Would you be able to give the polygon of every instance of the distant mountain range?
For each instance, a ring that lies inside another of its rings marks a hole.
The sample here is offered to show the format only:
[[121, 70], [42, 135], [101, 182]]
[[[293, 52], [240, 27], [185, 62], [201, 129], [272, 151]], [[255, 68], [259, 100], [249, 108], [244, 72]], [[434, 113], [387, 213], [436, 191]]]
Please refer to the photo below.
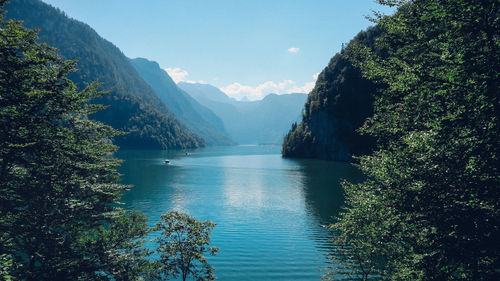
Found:
[[216, 87], [206, 84], [180, 82], [178, 86], [189, 94], [201, 104], [210, 109], [221, 118], [227, 131], [233, 140], [241, 144], [280, 144], [291, 125], [301, 119], [301, 111], [308, 95], [300, 93], [280, 95], [272, 94], [267, 95], [264, 99], [257, 101], [238, 101], [229, 97]]
[[5, 17], [23, 21], [26, 28], [40, 28], [39, 40], [59, 49], [61, 56], [66, 59], [78, 59], [77, 72], [71, 74], [70, 78], [82, 89], [94, 80], [102, 83], [102, 89], [111, 92], [95, 101], [109, 106], [108, 108], [91, 116], [129, 134], [118, 137], [113, 141], [121, 147], [134, 148], [168, 149], [173, 148], [191, 148], [208, 145], [253, 144], [279, 144], [292, 123], [300, 120], [302, 108], [307, 97], [305, 94], [269, 95], [259, 101], [238, 101], [229, 97], [217, 88], [210, 85], [181, 83], [177, 86], [170, 77], [157, 63], [143, 58], [129, 59], [114, 45], [101, 37], [88, 25], [68, 17], [61, 11], [39, 0], [12, 0], [5, 7], [8, 12]]
[[178, 86], [185, 91], [192, 97], [198, 101], [202, 104], [209, 102], [231, 103], [238, 102], [236, 99], [231, 98], [228, 96], [218, 88], [209, 84], [193, 83], [179, 82]]
[[39, 40], [59, 49], [59, 53], [66, 59], [78, 59], [77, 68], [80, 70], [69, 77], [81, 88], [96, 80], [103, 83], [102, 88], [111, 92], [95, 102], [111, 106], [109, 108], [94, 115], [91, 117], [111, 125], [116, 128], [130, 133], [117, 138], [115, 142], [122, 147], [163, 149], [170, 148], [191, 148], [205, 145], [204, 139], [191, 131], [173, 115], [162, 100], [148, 84], [142, 79], [129, 61], [118, 48], [98, 35], [94, 30], [84, 23], [71, 19], [57, 9], [38, 0], [12, 0], [5, 7], [8, 12], [5, 17], [24, 21], [24, 25], [29, 28], [40, 28]]
[[130, 61], [140, 75], [153, 89], [159, 97], [166, 105], [171, 112], [173, 113], [193, 131], [203, 137], [208, 145], [229, 145], [234, 144], [224, 127], [223, 121], [209, 109], [199, 103], [183, 90], [179, 88], [165, 70], [161, 69], [158, 63], [142, 58], [130, 59]]

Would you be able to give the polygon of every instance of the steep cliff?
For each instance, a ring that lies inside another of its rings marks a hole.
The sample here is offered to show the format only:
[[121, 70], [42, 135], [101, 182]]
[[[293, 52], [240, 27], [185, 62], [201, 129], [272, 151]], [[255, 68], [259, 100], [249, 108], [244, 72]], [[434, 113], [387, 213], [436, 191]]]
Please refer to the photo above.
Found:
[[[320, 73], [315, 86], [309, 95], [305, 104], [301, 123], [293, 124], [292, 128], [286, 136], [282, 146], [282, 153], [283, 157], [314, 158], [342, 161], [349, 161], [352, 155], [367, 153], [373, 149], [375, 143], [371, 137], [361, 135], [356, 131], [373, 112], [373, 105], [374, 95], [377, 91], [377, 85], [363, 77], [360, 71], [348, 60], [349, 48], [333, 57], [326, 68]], [[362, 44], [373, 48], [375, 40], [380, 33], [379, 29], [375, 27], [359, 33], [349, 44]]]

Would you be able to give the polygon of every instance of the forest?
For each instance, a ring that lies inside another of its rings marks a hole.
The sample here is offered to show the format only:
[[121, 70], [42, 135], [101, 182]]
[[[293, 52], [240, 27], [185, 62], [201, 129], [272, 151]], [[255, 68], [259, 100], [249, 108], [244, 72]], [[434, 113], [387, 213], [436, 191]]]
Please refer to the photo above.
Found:
[[381, 86], [375, 95], [373, 115], [367, 119], [358, 131], [373, 137], [377, 145], [372, 153], [354, 159], [368, 179], [356, 185], [345, 181], [346, 207], [330, 229], [339, 234], [332, 240], [339, 246], [332, 257], [342, 265], [331, 272], [344, 273], [353, 279], [368, 280], [498, 280], [500, 251], [498, 242], [500, 221], [499, 210], [499, 161], [500, 137], [499, 130], [500, 10], [498, 1], [379, 1], [389, 5], [397, 5], [398, 11], [392, 16], [375, 15], [373, 19], [382, 32], [375, 41], [375, 49], [363, 44], [348, 45], [349, 61], [361, 71], [366, 78]]

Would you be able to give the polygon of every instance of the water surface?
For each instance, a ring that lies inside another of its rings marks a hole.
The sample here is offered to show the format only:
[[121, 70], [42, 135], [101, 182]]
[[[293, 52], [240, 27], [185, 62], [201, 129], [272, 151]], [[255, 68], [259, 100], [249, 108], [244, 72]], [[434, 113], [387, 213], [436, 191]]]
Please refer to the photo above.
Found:
[[[337, 214], [343, 201], [340, 180], [347, 179], [355, 180], [360, 178], [359, 172], [348, 164], [316, 160], [300, 160], [282, 159], [279, 146], [234, 146], [230, 147], [212, 147], [189, 151], [159, 151], [125, 150], [117, 152], [117, 157], [126, 160], [120, 170], [123, 175], [123, 183], [135, 185], [122, 199], [127, 208], [143, 211], [148, 217], [150, 224], [156, 223], [162, 213], [172, 209], [186, 212], [200, 220], [213, 220], [217, 225], [212, 235], [212, 245], [220, 247], [220, 251], [217, 256], [208, 259], [215, 268], [218, 280], [320, 280], [324, 269], [329, 264], [326, 256], [331, 246], [327, 241], [331, 234], [321, 226], [331, 222], [331, 217]], [[164, 159], [170, 159], [171, 164], [165, 164]]]

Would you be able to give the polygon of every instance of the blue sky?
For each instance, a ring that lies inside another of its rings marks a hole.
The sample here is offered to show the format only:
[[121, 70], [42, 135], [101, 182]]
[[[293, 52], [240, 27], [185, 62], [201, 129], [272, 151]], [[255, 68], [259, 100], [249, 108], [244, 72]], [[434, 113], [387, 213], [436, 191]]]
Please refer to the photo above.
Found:
[[365, 17], [372, 14], [371, 10], [390, 12], [388, 8], [376, 4], [374, 0], [145, 0], [139, 1], [119, 0], [42, 0], [59, 8], [71, 17], [89, 24], [103, 37], [116, 45], [130, 58], [144, 57], [158, 62], [162, 68], [166, 69], [176, 81], [185, 81], [209, 83], [220, 88], [228, 94], [238, 99], [246, 96], [252, 100], [259, 99], [269, 93], [307, 92], [313, 87], [316, 76], [327, 64], [332, 56], [339, 51], [343, 42], [347, 42], [360, 31], [372, 25]]

